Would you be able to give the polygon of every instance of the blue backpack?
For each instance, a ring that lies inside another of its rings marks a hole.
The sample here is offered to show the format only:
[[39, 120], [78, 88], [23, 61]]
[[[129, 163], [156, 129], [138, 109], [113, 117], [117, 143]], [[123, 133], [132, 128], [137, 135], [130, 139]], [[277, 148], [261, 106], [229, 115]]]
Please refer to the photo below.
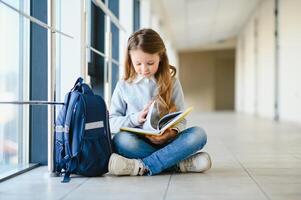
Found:
[[74, 86], [69, 93], [66, 94], [64, 104], [56, 120], [56, 124], [54, 136], [54, 171], [59, 175], [64, 174], [64, 178], [62, 182], [70, 182], [70, 174], [77, 174], [90, 177], [93, 176], [100, 176], [107, 172], [108, 172], [108, 162], [112, 152], [111, 143], [111, 137], [108, 113], [104, 100], [99, 96], [94, 94], [88, 85], [84, 83], [82, 78], [78, 78]]

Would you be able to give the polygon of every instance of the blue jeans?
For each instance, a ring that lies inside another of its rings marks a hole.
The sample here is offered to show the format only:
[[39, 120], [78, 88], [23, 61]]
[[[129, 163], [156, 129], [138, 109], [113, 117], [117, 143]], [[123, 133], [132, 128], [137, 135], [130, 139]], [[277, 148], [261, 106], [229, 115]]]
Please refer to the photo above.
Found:
[[152, 175], [157, 174], [176, 165], [181, 161], [189, 157], [195, 153], [199, 150], [203, 148], [207, 141], [207, 137], [205, 132], [202, 128], [198, 127], [192, 127], [184, 130], [180, 133], [178, 133], [177, 137], [171, 141], [167, 143], [162, 145], [158, 145], [152, 144], [149, 140], [142, 136], [128, 132], [120, 132], [115, 135], [113, 139], [114, 150], [118, 154], [128, 158], [140, 159], [144, 164], [149, 171], [148, 175]]

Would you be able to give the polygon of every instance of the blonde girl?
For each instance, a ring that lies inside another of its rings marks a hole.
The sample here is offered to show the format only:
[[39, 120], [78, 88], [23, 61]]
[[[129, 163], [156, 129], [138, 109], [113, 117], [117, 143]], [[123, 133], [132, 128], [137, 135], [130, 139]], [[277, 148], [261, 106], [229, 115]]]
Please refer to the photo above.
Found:
[[205, 152], [198, 152], [203, 148], [207, 141], [207, 137], [205, 132], [202, 128], [195, 126], [186, 129], [186, 119], [183, 120], [174, 127], [166, 130], [161, 136], [143, 136], [128, 132], [120, 132], [120, 127], [124, 126], [131, 127], [141, 127], [145, 121], [151, 103], [155, 101], [154, 117], [151, 123], [156, 124], [161, 117], [168, 113], [184, 109], [184, 97], [181, 85], [179, 81], [176, 77], [176, 68], [170, 65], [168, 59], [165, 46], [163, 41], [158, 33], [151, 29], [142, 29], [132, 34], [129, 38], [126, 52], [124, 78], [118, 82], [113, 94], [110, 109], [110, 124], [111, 130], [114, 135], [113, 144], [115, 152], [110, 158], [108, 167], [111, 174], [118, 175], [154, 175], [168, 169], [172, 169], [181, 172], [202, 172], [208, 170], [211, 166], [211, 160], [209, 154]]

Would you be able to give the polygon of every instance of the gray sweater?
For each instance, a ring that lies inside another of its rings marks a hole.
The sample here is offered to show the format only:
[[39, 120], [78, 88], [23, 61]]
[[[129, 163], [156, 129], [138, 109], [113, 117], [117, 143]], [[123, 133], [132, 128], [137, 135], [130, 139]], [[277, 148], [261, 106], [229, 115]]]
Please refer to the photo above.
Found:
[[[138, 76], [131, 84], [121, 79], [117, 84], [112, 96], [110, 110], [110, 124], [111, 132], [115, 133], [119, 132], [120, 127], [126, 126], [127, 127], [138, 127], [142, 125], [138, 121], [138, 114], [144, 107], [147, 103], [154, 99], [158, 91], [156, 81], [154, 77], [149, 78], [145, 78]], [[185, 110], [183, 90], [179, 81], [176, 77], [174, 80], [173, 89], [172, 99], [175, 103], [177, 111]], [[185, 129], [186, 123], [186, 118], [176, 125], [179, 132]], [[153, 113], [155, 116], [153, 119], [152, 124], [157, 124], [159, 119], [159, 115], [156, 109]]]

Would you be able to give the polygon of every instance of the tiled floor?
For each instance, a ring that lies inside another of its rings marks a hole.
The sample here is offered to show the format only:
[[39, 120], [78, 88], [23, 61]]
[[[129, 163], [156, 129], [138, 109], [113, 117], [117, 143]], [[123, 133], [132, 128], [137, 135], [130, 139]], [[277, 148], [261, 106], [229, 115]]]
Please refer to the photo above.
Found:
[[301, 126], [291, 123], [276, 123], [270, 120], [260, 119], [245, 115], [230, 113], [216, 113], [212, 114], [194, 115], [190, 117], [190, 124], [196, 124], [205, 128], [208, 135], [208, 143], [205, 150], [211, 154], [213, 161], [213, 166], [211, 170], [203, 174], [164, 174], [151, 177], [115, 177], [107, 175], [99, 178], [88, 178], [78, 177], [74, 178], [67, 184], [60, 183], [61, 178], [49, 177], [46, 167], [41, 167], [0, 184], [0, 199], [44, 199], [126, 199], [130, 200], [137, 199], [199, 199], [260, 200], [268, 199], [301, 200]]

